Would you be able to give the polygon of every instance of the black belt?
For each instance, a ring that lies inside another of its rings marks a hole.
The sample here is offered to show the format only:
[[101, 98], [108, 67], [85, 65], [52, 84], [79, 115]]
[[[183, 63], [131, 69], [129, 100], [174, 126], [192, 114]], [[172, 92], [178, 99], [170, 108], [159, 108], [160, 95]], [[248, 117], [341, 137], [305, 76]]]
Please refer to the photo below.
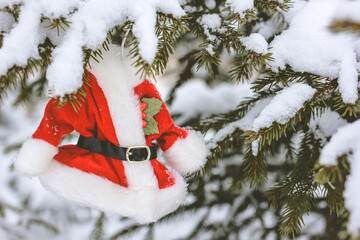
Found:
[[138, 146], [126, 147], [128, 148], [118, 146], [106, 141], [99, 140], [95, 138], [91, 137], [85, 137], [80, 134], [77, 145], [81, 148], [94, 152], [107, 156], [117, 159], [130, 162], [130, 163], [135, 162], [145, 162], [149, 160], [157, 158], [157, 145], [149, 146]]

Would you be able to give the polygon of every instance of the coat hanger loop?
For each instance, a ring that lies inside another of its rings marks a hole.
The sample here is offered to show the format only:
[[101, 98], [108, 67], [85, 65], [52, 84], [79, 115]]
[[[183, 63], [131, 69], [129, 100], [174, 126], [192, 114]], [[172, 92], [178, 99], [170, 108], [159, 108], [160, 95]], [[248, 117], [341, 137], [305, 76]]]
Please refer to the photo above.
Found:
[[125, 47], [126, 39], [130, 31], [130, 27], [126, 32], [123, 41], [122, 39], [121, 48], [121, 55], [123, 61], [124, 59], [124, 49]]

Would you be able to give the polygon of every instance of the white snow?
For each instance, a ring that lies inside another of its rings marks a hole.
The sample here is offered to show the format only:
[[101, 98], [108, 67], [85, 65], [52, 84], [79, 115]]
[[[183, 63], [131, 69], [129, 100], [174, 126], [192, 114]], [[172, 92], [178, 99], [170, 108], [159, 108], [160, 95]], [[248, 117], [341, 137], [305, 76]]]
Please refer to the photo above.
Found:
[[300, 10], [301, 10], [306, 6], [307, 2], [306, 0], [293, 0], [291, 6], [291, 8], [286, 12], [282, 12], [283, 15], [285, 19], [285, 22], [290, 23], [292, 20]]
[[[54, 60], [52, 64], [48, 67], [47, 74], [49, 90], [50, 96], [63, 96], [64, 94], [74, 92], [82, 86], [83, 62], [83, 54], [81, 46], [82, 38], [80, 30], [75, 29], [73, 25], [73, 28], [68, 31], [72, 31], [71, 37], [68, 35], [66, 35], [64, 40], [61, 45], [54, 50], [53, 54]], [[71, 59], [68, 58], [71, 56]]]
[[281, 12], [284, 18], [285, 24], [283, 24], [279, 21], [279, 17], [278, 15], [274, 15], [268, 20], [264, 22], [260, 21], [255, 25], [254, 30], [260, 34], [266, 39], [268, 39], [276, 34], [277, 34], [284, 30], [298, 12], [305, 6], [307, 2], [303, 0], [293, 0], [291, 4], [291, 8], [286, 12]]
[[251, 143], [252, 152], [253, 156], [257, 156], [259, 148], [260, 138], [257, 139]]
[[195, 6], [191, 6], [187, 5], [185, 7], [184, 5], [184, 10], [188, 13], [193, 13], [197, 11], [197, 8]]
[[[360, 236], [360, 202], [359, 204], [360, 190], [359, 186], [360, 178], [360, 152], [359, 150], [360, 144], [358, 144], [355, 149], [352, 149], [354, 152], [352, 156], [350, 155], [348, 158], [351, 163], [351, 173], [347, 177], [345, 185], [345, 189], [343, 194], [345, 201], [345, 206], [350, 212], [349, 221], [347, 226], [347, 230], [354, 236]], [[356, 141], [359, 143], [359, 140]]]
[[49, 38], [52, 43], [56, 46], [60, 45], [64, 38], [67, 29], [66, 25], [64, 29], [60, 28], [56, 29], [57, 28], [51, 29], [50, 30], [48, 26], [51, 24], [51, 20], [45, 19], [40, 25], [40, 38], [42, 39]]
[[232, 10], [240, 14], [240, 16], [243, 16], [243, 12], [254, 7], [254, 1], [252, 0], [227, 0], [226, 3], [230, 5]]
[[15, 19], [9, 14], [6, 12], [0, 12], [0, 33], [3, 32], [8, 32], [11, 28], [14, 23], [15, 23]]
[[351, 20], [356, 22], [360, 22], [360, 17], [359, 13], [360, 5], [360, 1], [349, 1], [345, 4], [339, 4], [335, 13], [335, 19], [340, 20]]
[[212, 30], [215, 30], [220, 27], [221, 23], [221, 19], [218, 14], [204, 14], [201, 19], [201, 23], [203, 26]]
[[297, 83], [285, 88], [281, 91], [271, 100], [270, 104], [263, 109], [258, 117], [254, 120], [253, 125], [253, 130], [258, 131], [262, 128], [270, 127], [274, 122], [284, 124], [294, 117], [298, 111], [302, 108], [304, 103], [308, 100], [312, 98], [316, 91], [316, 90], [304, 83]]
[[250, 50], [260, 54], [266, 54], [268, 51], [268, 44], [264, 37], [261, 34], [257, 33], [253, 33], [247, 37], [241, 37], [240, 40], [247, 50]]
[[26, 65], [28, 58], [32, 57], [36, 58], [38, 55], [38, 45], [40, 40], [39, 35], [39, 26], [40, 22], [41, 10], [37, 3], [33, 1], [28, 1], [21, 7], [21, 11], [18, 23], [14, 27], [9, 34], [4, 37], [2, 49], [1, 47], [0, 52], [0, 76], [5, 74], [9, 68], [16, 64], [17, 65]]
[[318, 138], [323, 139], [331, 136], [336, 132], [338, 128], [343, 126], [347, 124], [347, 121], [341, 118], [341, 117], [338, 113], [333, 111], [327, 110], [320, 117], [311, 120], [309, 126]]
[[343, 61], [341, 63], [338, 82], [339, 84], [339, 89], [342, 94], [343, 101], [347, 103], [355, 103], [358, 98], [357, 87], [358, 89], [358, 76], [356, 54], [354, 51], [347, 51], [344, 55]]
[[271, 19], [265, 22], [260, 22], [255, 25], [254, 30], [256, 31], [266, 39], [268, 39], [273, 36], [279, 32], [279, 27], [275, 22], [273, 19]]
[[221, 31], [220, 27], [221, 25], [221, 19], [219, 15], [217, 14], [204, 14], [200, 19], [199, 21], [200, 23], [203, 27], [205, 35], [209, 38], [210, 41], [213, 41], [217, 38], [209, 32], [211, 31], [209, 30], [216, 31]]
[[302, 0], [297, 10], [288, 16], [291, 21], [289, 29], [277, 36], [270, 45], [273, 56], [276, 59], [272, 63], [272, 70], [284, 69], [288, 63], [295, 71], [302, 72], [308, 72], [331, 78], [339, 78], [339, 88], [345, 103], [354, 103], [358, 99], [356, 88], [357, 84], [356, 59], [355, 48], [355, 37], [349, 34], [341, 33], [331, 33], [328, 27], [337, 15], [338, 9], [348, 9], [352, 7], [351, 1], [335, 0], [329, 0], [327, 1], [317, 0], [308, 1], [305, 6]]
[[[90, 0], [71, 17], [72, 25], [66, 36], [64, 41], [59, 47], [53, 63], [50, 67], [50, 72], [48, 75], [49, 81], [53, 96], [62, 95], [76, 91], [81, 85], [81, 81], [82, 67], [79, 63], [82, 58], [81, 48], [85, 46], [92, 49], [98, 48], [104, 40], [108, 31], [116, 25], [122, 25], [127, 18], [134, 22], [133, 31], [139, 42], [140, 55], [151, 64], [157, 52], [158, 39], [155, 34], [156, 11], [172, 14], [176, 17], [180, 17], [186, 13], [181, 8], [177, 0], [163, 1], [158, 0], [154, 1], [148, 1], [144, 0], [135, 2], [133, 1], [120, 1], [108, 0], [100, 2], [96, 0]], [[66, 85], [62, 82], [63, 77], [59, 77], [57, 74], [68, 67], [74, 71], [68, 71]], [[72, 54], [66, 54], [72, 51]]]
[[214, 0], [205, 0], [205, 4], [208, 9], [214, 9], [216, 6], [216, 1]]
[[214, 47], [212, 44], [209, 44], [206, 49], [206, 50], [209, 54], [214, 55], [215, 54]]
[[41, 5], [43, 8], [44, 12], [43, 12], [46, 16], [54, 18], [58, 18], [58, 17], [67, 15], [67, 14], [80, 6], [82, 2], [85, 2], [85, 0], [76, 0], [78, 1], [70, 0], [53, 1], [49, 0], [37, 0]]
[[360, 128], [360, 119], [354, 122], [340, 128], [338, 130], [332, 137], [322, 150], [320, 157], [320, 164], [327, 166], [332, 166], [337, 165], [337, 158], [345, 154], [349, 154], [348, 157], [351, 167], [351, 171], [346, 180], [344, 193], [345, 205], [350, 212], [349, 222], [347, 226], [349, 232], [355, 236], [360, 236], [360, 204], [359, 200], [360, 196], [360, 190], [359, 186], [360, 178], [360, 134], [359, 136]]
[[139, 49], [141, 54], [144, 59], [150, 63], [152, 63], [155, 57], [157, 51], [158, 39], [154, 33], [156, 22], [156, 18], [152, 17], [156, 15], [156, 10], [148, 7], [141, 8], [137, 9], [140, 11], [136, 17], [137, 19], [133, 27], [133, 32], [135, 36], [139, 39]]
[[336, 165], [337, 163], [337, 157], [350, 152], [351, 151], [356, 151], [360, 145], [360, 139], [359, 135], [360, 127], [360, 119], [354, 122], [340, 128], [338, 130], [332, 137], [328, 144], [324, 147], [321, 153], [320, 159], [320, 163], [325, 166]]
[[7, 6], [11, 6], [15, 4], [18, 4], [23, 2], [23, 0], [0, 0], [0, 7], [2, 8]]

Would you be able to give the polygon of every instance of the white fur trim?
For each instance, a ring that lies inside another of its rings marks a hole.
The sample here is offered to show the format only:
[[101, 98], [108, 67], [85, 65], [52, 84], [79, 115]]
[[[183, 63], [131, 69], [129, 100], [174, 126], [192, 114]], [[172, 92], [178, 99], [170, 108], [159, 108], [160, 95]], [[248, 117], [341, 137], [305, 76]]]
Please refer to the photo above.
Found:
[[133, 187], [125, 188], [101, 177], [83, 172], [77, 169], [66, 166], [56, 161], [53, 161], [48, 171], [39, 176], [43, 185], [58, 194], [68, 199], [76, 202], [85, 206], [105, 211], [114, 213], [133, 218], [140, 223], [148, 223], [153, 222], [165, 215], [175, 210], [185, 201], [186, 193], [186, 184], [181, 176], [175, 172], [173, 173], [176, 178], [176, 185], [165, 189], [160, 189], [157, 187], [139, 186]]
[[[96, 77], [99, 85], [102, 89], [106, 98], [118, 141], [120, 145], [124, 147], [140, 145], [145, 145], [146, 141], [142, 126], [142, 121], [139, 101], [134, 91], [134, 87], [142, 82], [136, 74], [136, 70], [131, 64], [132, 60], [128, 58], [122, 59], [120, 54], [121, 48], [112, 44], [109, 51], [103, 51], [101, 63], [91, 62], [92, 69], [90, 70]], [[124, 162], [124, 167], [129, 186], [136, 186], [143, 185], [149, 187], [154, 187], [158, 186], [157, 180], [150, 162], [145, 163], [131, 164]]]
[[15, 164], [14, 162], [15, 169], [21, 172], [26, 175], [31, 176], [35, 176], [40, 174], [46, 170], [49, 166], [54, 156], [58, 153], [58, 149], [52, 145], [40, 139], [35, 139], [31, 138], [24, 142], [21, 149], [19, 153], [15, 159]]
[[163, 154], [164, 159], [168, 162], [171, 167], [176, 170], [183, 174], [188, 174], [200, 169], [205, 163], [208, 152], [207, 148], [201, 136], [194, 131], [190, 131], [188, 136], [184, 139], [179, 139], [166, 151]]

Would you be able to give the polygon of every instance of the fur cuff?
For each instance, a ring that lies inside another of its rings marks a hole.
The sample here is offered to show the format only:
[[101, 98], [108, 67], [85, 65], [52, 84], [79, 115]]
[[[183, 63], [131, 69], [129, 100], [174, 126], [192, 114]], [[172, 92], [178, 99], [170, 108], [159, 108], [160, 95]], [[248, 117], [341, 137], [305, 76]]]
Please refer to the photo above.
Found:
[[53, 158], [58, 152], [58, 148], [40, 139], [34, 139], [32, 138], [25, 141], [17, 157], [16, 157], [14, 165], [16, 170], [26, 175], [30, 176], [34, 176], [38, 175], [42, 173], [49, 167], [51, 162]]
[[205, 164], [208, 151], [206, 146], [201, 136], [194, 131], [190, 131], [188, 136], [184, 139], [180, 139], [175, 142], [172, 147], [171, 147], [163, 153], [163, 156], [167, 162], [172, 168], [176, 170], [182, 174], [188, 174], [198, 170]]

